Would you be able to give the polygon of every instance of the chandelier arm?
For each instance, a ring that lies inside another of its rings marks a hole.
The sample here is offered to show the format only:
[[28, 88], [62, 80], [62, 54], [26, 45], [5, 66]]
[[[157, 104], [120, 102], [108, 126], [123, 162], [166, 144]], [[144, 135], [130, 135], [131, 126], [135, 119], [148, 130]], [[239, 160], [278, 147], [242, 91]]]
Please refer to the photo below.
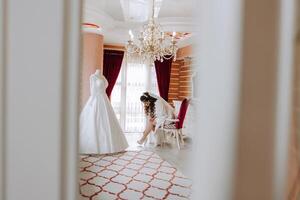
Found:
[[172, 36], [172, 40], [169, 40], [171, 44], [167, 45], [168, 38], [171, 36], [164, 37], [164, 32], [163, 32], [160, 24], [155, 22], [154, 18], [155, 0], [152, 0], [152, 16], [149, 20], [148, 23], [143, 25], [139, 40], [137, 44], [132, 41], [134, 40], [129, 40], [126, 46], [126, 52], [130, 55], [134, 54], [139, 56], [144, 62], [148, 60], [149, 62], [157, 60], [162, 62], [165, 59], [169, 59], [173, 57], [173, 60], [176, 60], [176, 55], [178, 48], [176, 44], [178, 43], [174, 40], [174, 36]]
[[152, 3], [152, 19], [154, 19], [154, 13], [155, 5], [154, 7], [155, 0], [153, 0]]

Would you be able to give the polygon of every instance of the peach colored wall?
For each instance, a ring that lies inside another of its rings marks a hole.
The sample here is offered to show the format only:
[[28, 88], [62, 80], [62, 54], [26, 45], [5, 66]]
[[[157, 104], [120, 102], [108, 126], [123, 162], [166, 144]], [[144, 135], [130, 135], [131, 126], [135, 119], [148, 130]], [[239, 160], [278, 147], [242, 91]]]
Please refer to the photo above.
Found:
[[171, 68], [171, 73], [170, 80], [169, 91], [168, 96], [170, 104], [173, 100], [179, 100], [179, 92], [180, 70], [180, 66], [182, 66], [183, 65], [182, 60], [176, 60], [175, 62], [173, 61]]
[[186, 57], [191, 57], [192, 55], [192, 45], [188, 45], [188, 46], [183, 47], [179, 49], [178, 48], [177, 55], [177, 59], [184, 59]]
[[179, 77], [179, 99], [190, 98], [191, 96], [191, 85], [192, 77], [191, 79], [192, 71], [192, 65], [191, 67], [192, 62], [190, 57], [185, 57], [183, 60], [183, 64], [184, 65], [180, 66]]
[[192, 47], [190, 44], [189, 46], [183, 47], [178, 50], [177, 55], [177, 59], [176, 61], [172, 63], [171, 74], [170, 84], [169, 91], [169, 100], [170, 104], [173, 100], [182, 100], [182, 99], [191, 97], [191, 85], [192, 77], [191, 79], [192, 72], [192, 68], [191, 64], [192, 64], [191, 58], [192, 54]]
[[89, 79], [90, 75], [95, 72], [96, 69], [100, 69], [102, 73], [103, 67], [103, 36], [98, 34], [92, 33], [83, 33], [83, 52], [82, 50], [83, 57], [81, 73], [81, 108], [85, 104], [90, 94]]

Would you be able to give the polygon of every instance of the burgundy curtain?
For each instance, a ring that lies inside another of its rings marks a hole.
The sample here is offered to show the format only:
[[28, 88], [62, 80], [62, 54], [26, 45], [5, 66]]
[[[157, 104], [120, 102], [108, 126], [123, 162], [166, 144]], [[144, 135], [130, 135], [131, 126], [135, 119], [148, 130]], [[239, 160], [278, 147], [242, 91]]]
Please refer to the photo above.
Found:
[[171, 58], [169, 59], [164, 59], [163, 62], [157, 61], [155, 61], [155, 68], [157, 79], [158, 86], [159, 92], [161, 97], [167, 101], [168, 101], [168, 94], [169, 90], [170, 78], [172, 62], [173, 59]]
[[104, 50], [103, 67], [103, 74], [107, 80], [108, 82], [108, 86], [106, 90], [107, 95], [110, 99], [111, 93], [118, 77], [121, 67], [124, 54], [124, 52], [123, 51], [109, 50]]

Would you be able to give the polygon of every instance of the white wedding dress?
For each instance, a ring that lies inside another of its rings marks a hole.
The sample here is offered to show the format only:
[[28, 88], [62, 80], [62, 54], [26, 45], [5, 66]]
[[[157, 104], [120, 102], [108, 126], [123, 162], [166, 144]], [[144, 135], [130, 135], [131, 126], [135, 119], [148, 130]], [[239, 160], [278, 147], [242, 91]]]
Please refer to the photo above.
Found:
[[90, 89], [91, 95], [88, 100], [81, 113], [80, 118], [80, 153], [87, 154], [98, 154], [113, 153], [123, 151], [128, 147], [128, 144], [124, 134], [120, 126], [110, 102], [108, 97], [105, 91], [108, 85], [107, 81], [103, 75], [92, 74], [90, 77]]

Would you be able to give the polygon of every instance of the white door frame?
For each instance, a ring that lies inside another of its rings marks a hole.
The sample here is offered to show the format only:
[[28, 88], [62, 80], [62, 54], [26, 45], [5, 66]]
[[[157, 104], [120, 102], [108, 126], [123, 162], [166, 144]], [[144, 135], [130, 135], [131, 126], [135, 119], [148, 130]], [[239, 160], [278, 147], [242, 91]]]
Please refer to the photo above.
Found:
[[63, 76], [62, 113], [62, 124], [61, 131], [62, 131], [61, 148], [61, 200], [73, 200], [78, 198], [78, 164], [79, 158], [78, 160], [79, 117], [79, 103], [80, 93], [78, 88], [80, 87], [81, 51], [81, 30], [82, 10], [83, 8], [81, 0], [64, 0], [65, 8], [64, 12], [65, 16], [64, 22], [65, 26], [64, 33], [64, 46], [65, 48], [63, 54]]
[[5, 7], [6, 3], [5, 0], [0, 0], [0, 52], [0, 200], [4, 200], [5, 195], [4, 192], [5, 180], [4, 173], [5, 175], [4, 162], [5, 139], [4, 130], [4, 112], [5, 104], [3, 96], [4, 97], [4, 93], [5, 75], [4, 77], [5, 71], [5, 59], [4, 61], [5, 55], [5, 43], [4, 45], [5, 38], [4, 40], [5, 34]]
[[[78, 173], [78, 134], [79, 98], [79, 78], [81, 62], [81, 26], [82, 0], [63, 0], [60, 5], [63, 9], [63, 28], [62, 26], [63, 33], [63, 47], [61, 59], [61, 70], [62, 78], [61, 85], [62, 89], [61, 100], [61, 123], [60, 132], [61, 138], [59, 142], [61, 147], [60, 162], [60, 174], [56, 175], [60, 177], [60, 195], [59, 199], [64, 200], [74, 200], [78, 198], [78, 183], [77, 179]], [[8, 149], [6, 145], [6, 116], [7, 112], [5, 104], [6, 98], [6, 88], [7, 84], [6, 75], [7, 46], [6, 35], [9, 36], [7, 25], [9, 25], [7, 7], [8, 1], [4, 0], [0, 0], [0, 84], [0, 200], [6, 200], [10, 194], [7, 194], [6, 186], [8, 182], [5, 171], [7, 158]], [[34, 0], [27, 3], [34, 4]], [[16, 6], [16, 4], [11, 4], [8, 6]], [[33, 10], [37, 8], [32, 5]], [[33, 189], [37, 190], [40, 188], [35, 188]], [[23, 199], [27, 199], [25, 195]], [[58, 31], [58, 34], [62, 33]]]
[[296, 0], [282, 0], [280, 3], [280, 18], [278, 22], [279, 24], [279, 40], [277, 72], [277, 86], [276, 119], [276, 127], [274, 146], [274, 175], [273, 196], [275, 200], [279, 200], [287, 198], [287, 185], [289, 165], [289, 150], [291, 131], [292, 118], [293, 86], [293, 71], [294, 67], [293, 63], [295, 54], [294, 50], [294, 46], [296, 39], [297, 27], [296, 23], [298, 23], [296, 18], [299, 6]]
[[[77, 166], [78, 162], [78, 132], [79, 96], [80, 52], [80, 44], [79, 40], [81, 32], [80, 31], [81, 14], [82, 8], [81, 0], [63, 0], [62, 2], [64, 9], [64, 30], [62, 58], [62, 78], [61, 111], [62, 114], [60, 131], [61, 135], [61, 141], [60, 182], [60, 200], [71, 200], [78, 199], [78, 186], [77, 175], [78, 170]], [[6, 44], [5, 36], [7, 31], [6, 26], [7, 21], [5, 9], [7, 0], [0, 0], [0, 25], [1, 29], [0, 34], [0, 144], [0, 200], [5, 200], [5, 191], [6, 178], [2, 176], [5, 174], [5, 169], [6, 139], [5, 134], [6, 118], [5, 96], [6, 78], [5, 74], [6, 58]], [[286, 127], [289, 122], [285, 119], [277, 128], [277, 139], [282, 137], [285, 141], [280, 144], [278, 143], [275, 150], [278, 163], [276, 161], [276, 172], [280, 173], [276, 178], [275, 188], [279, 189], [278, 193], [278, 197], [283, 196], [282, 184], [283, 182], [285, 165], [280, 162], [286, 158], [285, 154], [286, 150]], [[290, 75], [287, 71], [278, 84], [279, 89], [278, 98], [278, 121], [289, 114], [287, 109], [290, 104], [280, 95], [287, 94], [284, 90], [284, 86], [290, 87], [288, 78]], [[235, 112], [229, 122], [231, 124], [227, 131], [232, 139], [232, 143], [235, 143], [235, 129], [237, 118]], [[234, 159], [234, 146], [233, 148], [229, 140], [219, 141], [224, 147], [229, 158]], [[237, 51], [232, 57], [231, 63], [227, 63], [232, 71], [238, 69], [239, 53]], [[223, 159], [223, 163], [229, 173], [228, 177], [224, 177], [224, 184], [227, 180], [231, 184], [232, 163]], [[231, 86], [235, 86], [239, 81], [238, 76], [228, 82]], [[227, 190], [225, 187], [223, 198], [227, 194], [230, 198], [230, 189], [233, 187], [229, 184]], [[279, 70], [283, 69], [285, 63], [289, 63], [289, 60], [280, 60]], [[208, 178], [213, 179], [215, 171], [209, 169], [209, 174]], [[290, 41], [290, 36], [282, 35], [282, 40]], [[213, 187], [214, 191], [221, 189], [225, 186], [220, 184], [219, 188]], [[232, 34], [238, 36], [239, 26]], [[213, 146], [203, 145], [207, 150], [211, 150]], [[209, 189], [206, 182], [201, 190]], [[230, 16], [234, 17], [235, 14], [239, 16], [239, 8], [237, 8], [236, 13]], [[232, 94], [231, 98], [237, 100], [236, 94]], [[207, 63], [213, 61], [213, 58], [207, 58]], [[205, 170], [202, 165], [199, 169], [203, 173]], [[280, 103], [284, 104], [284, 108], [280, 109]], [[291, 7], [287, 7], [285, 11], [290, 11]], [[219, 156], [220, 152], [215, 152], [215, 156]], [[232, 0], [232, 3], [238, 3], [239, 1]], [[210, 140], [213, 143], [215, 139], [211, 137]], [[216, 75], [211, 73], [212, 78]], [[291, 4], [293, 0], [287, 1]], [[236, 19], [237, 24], [240, 19]], [[238, 49], [239, 44], [236, 44]], [[215, 113], [218, 114], [218, 109]], [[207, 160], [212, 162], [214, 160]], [[202, 41], [207, 45], [209, 44]]]

